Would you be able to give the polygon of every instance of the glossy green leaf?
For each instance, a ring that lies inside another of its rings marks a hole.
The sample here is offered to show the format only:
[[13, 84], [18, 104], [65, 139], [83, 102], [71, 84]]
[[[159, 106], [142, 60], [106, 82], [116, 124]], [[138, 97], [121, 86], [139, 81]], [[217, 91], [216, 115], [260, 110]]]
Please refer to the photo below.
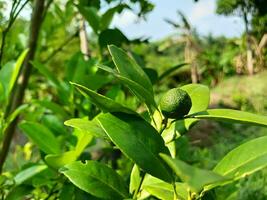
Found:
[[121, 75], [114, 70], [109, 67], [102, 65], [97, 65], [99, 68], [112, 74], [128, 87], [133, 94], [141, 101], [146, 103], [149, 108], [152, 106], [157, 107], [156, 103], [155, 102], [154, 97], [148, 90], [138, 83], [126, 77]]
[[249, 141], [239, 146], [228, 153], [216, 166], [213, 171], [224, 176], [232, 177], [235, 180], [246, 176], [250, 174], [267, 166], [267, 136], [257, 138]]
[[78, 156], [80, 155], [87, 146], [93, 139], [93, 135], [89, 134], [88, 135], [88, 131], [78, 130], [75, 131], [75, 132], [78, 140], [75, 147], [75, 151]]
[[107, 45], [111, 45], [112, 44], [118, 46], [122, 46], [120, 45], [129, 43], [129, 41], [127, 37], [118, 29], [114, 28], [116, 29], [107, 29], [102, 31], [99, 35], [98, 42], [101, 49], [102, 47], [102, 49], [107, 47]]
[[227, 109], [207, 109], [209, 110], [193, 114], [189, 116], [190, 118], [203, 119], [217, 120], [221, 121], [225, 121], [241, 123], [254, 125], [263, 126], [267, 126], [267, 116], [265, 116], [254, 114], [247, 112], [237, 110]]
[[170, 156], [162, 154], [159, 154], [162, 158], [170, 167], [175, 173], [178, 177], [180, 177], [182, 181], [188, 184], [192, 191], [196, 192], [200, 192], [204, 187], [205, 186], [214, 183], [222, 182], [227, 180], [226, 178], [214, 172], [197, 168], [190, 165], [180, 160], [171, 158]]
[[24, 60], [27, 55], [28, 51], [29, 50], [24, 50], [17, 60], [16, 63], [11, 62], [6, 64], [0, 71], [0, 81], [2, 85], [2, 90], [3, 88], [4, 95], [0, 95], [3, 97], [1, 98], [7, 99], [11, 92], [19, 75], [20, 70], [22, 66]]
[[179, 88], [187, 92], [190, 97], [192, 102], [192, 106], [189, 112], [189, 114], [206, 110], [208, 108], [210, 100], [210, 91], [208, 87], [204, 85], [198, 84], [189, 84], [181, 87]]
[[64, 166], [65, 165], [70, 163], [76, 160], [78, 156], [76, 152], [77, 151], [68, 151], [61, 154], [50, 154], [46, 156], [45, 155], [45, 160], [48, 165], [53, 168], [58, 169]]
[[53, 134], [49, 129], [42, 125], [38, 123], [34, 122], [22, 122], [19, 126], [22, 130], [41, 150], [47, 154], [56, 154], [60, 153], [60, 147], [59, 143]]
[[166, 200], [170, 200], [174, 198], [173, 186], [170, 184], [168, 184], [163, 182], [161, 183], [145, 186], [144, 189], [152, 195], [158, 198], [159, 199]]
[[153, 88], [151, 83], [148, 77], [141, 67], [137, 64], [135, 60], [129, 56], [128, 55], [128, 54], [121, 49], [113, 45], [109, 45], [108, 48], [113, 60], [120, 75], [129, 79], [137, 83], [148, 90], [151, 95], [153, 95]]
[[157, 107], [154, 99], [153, 95], [150, 94], [148, 90], [139, 84], [125, 77], [119, 75], [116, 76], [122, 83], [126, 84], [126, 85], [139, 100], [146, 103], [147, 106], [150, 107], [152, 106]]
[[20, 106], [8, 116], [6, 120], [4, 125], [4, 129], [2, 130], [5, 130], [9, 125], [11, 123], [23, 112], [30, 106], [26, 104], [24, 104]]
[[137, 116], [123, 113], [116, 113], [112, 114], [108, 113], [101, 115], [97, 118], [105, 132], [121, 151], [138, 165], [142, 169], [146, 172], [154, 176], [162, 179], [169, 182], [173, 179], [169, 171], [169, 170], [157, 154], [162, 153], [168, 153], [168, 149], [164, 145], [164, 141], [155, 129], [148, 123], [143, 119]]
[[83, 6], [77, 6], [79, 11], [88, 22], [91, 27], [95, 33], [98, 33], [100, 25], [100, 15], [99, 17], [97, 9], [93, 7]]
[[23, 64], [24, 60], [28, 53], [28, 50], [25, 50], [19, 57], [13, 69], [12, 75], [11, 75], [8, 89], [9, 93], [11, 91], [16, 81], [19, 74], [21, 68]]
[[[189, 95], [192, 102], [192, 106], [189, 112], [189, 114], [206, 110], [208, 108], [210, 100], [210, 91], [208, 87], [204, 85], [198, 84], [188, 84], [181, 87], [181, 89], [185, 90]], [[183, 134], [190, 129], [190, 127], [198, 121], [198, 119], [186, 119], [176, 122], [176, 131], [180, 132], [179, 133], [179, 134]]]
[[106, 134], [102, 128], [101, 127], [96, 120], [92, 120], [90, 121], [86, 119], [76, 118], [72, 119], [71, 119], [64, 122], [64, 124], [71, 127], [76, 128], [87, 133], [87, 134], [92, 135], [98, 138], [107, 138]]
[[[146, 191], [152, 195], [160, 199], [166, 199], [166, 200], [170, 199], [174, 199], [174, 188], [172, 184], [168, 183], [165, 182], [159, 179], [149, 175], [146, 175], [142, 185], [142, 189]], [[184, 183], [177, 182], [175, 183], [176, 187], [176, 192], [180, 200], [187, 200], [188, 194], [188, 186]]]
[[135, 194], [134, 193], [138, 188], [142, 180], [142, 179], [140, 175], [140, 171], [139, 167], [135, 164], [132, 169], [130, 177], [130, 181], [129, 190], [131, 194]]
[[17, 174], [15, 175], [14, 180], [16, 184], [16, 185], [20, 185], [21, 184], [27, 180], [38, 174], [48, 168], [47, 167], [46, 165], [34, 165], [21, 171]]
[[74, 83], [72, 83], [84, 96], [89, 97], [96, 106], [105, 112], [122, 112], [134, 114], [135, 112], [128, 108], [122, 105], [107, 97], [97, 93], [96, 92], [78, 84]]
[[105, 199], [112, 199], [110, 200], [119, 199], [124, 199], [128, 197], [128, 191], [126, 185], [123, 180], [114, 170], [103, 164], [95, 161], [88, 161], [85, 163], [78, 161], [65, 166], [65, 167], [61, 168], [60, 172], [64, 174], [71, 182], [79, 188], [97, 197]]

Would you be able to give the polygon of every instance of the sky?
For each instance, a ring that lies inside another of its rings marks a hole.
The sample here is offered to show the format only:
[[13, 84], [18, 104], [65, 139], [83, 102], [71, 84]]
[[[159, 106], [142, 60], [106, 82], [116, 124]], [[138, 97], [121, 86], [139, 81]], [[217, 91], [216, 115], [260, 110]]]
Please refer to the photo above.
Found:
[[175, 33], [175, 30], [168, 24], [163, 20], [166, 18], [171, 19], [174, 21], [179, 21], [177, 10], [181, 11], [185, 14], [189, 21], [192, 26], [202, 35], [207, 35], [210, 33], [215, 36], [224, 36], [229, 37], [240, 36], [244, 29], [244, 25], [242, 21], [239, 17], [227, 17], [215, 14], [216, 6], [216, 0], [201, 0], [195, 4], [192, 0], [150, 0], [155, 4], [155, 8], [152, 12], [148, 14], [146, 21], [137, 19], [137, 16], [130, 11], [124, 11], [122, 14], [115, 16], [112, 26], [114, 27], [118, 27], [124, 34], [130, 38], [144, 37], [148, 37], [154, 40], [161, 39], [171, 34]]

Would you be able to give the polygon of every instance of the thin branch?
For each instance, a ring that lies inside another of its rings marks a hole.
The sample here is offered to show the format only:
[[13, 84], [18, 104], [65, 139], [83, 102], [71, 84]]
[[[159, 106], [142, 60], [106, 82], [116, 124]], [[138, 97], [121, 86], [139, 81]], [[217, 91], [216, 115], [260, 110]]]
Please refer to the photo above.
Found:
[[22, 10], [27, 4], [29, 1], [30, 0], [26, 0], [19, 9], [14, 16], [13, 21], [14, 19], [13, 23], [14, 22]]
[[77, 35], [79, 31], [76, 31], [75, 33], [68, 38], [56, 49], [43, 61], [45, 63], [49, 62], [55, 55], [64, 49], [64, 47], [66, 47]]
[[[26, 57], [22, 66], [20, 74], [16, 84], [17, 84], [13, 91], [6, 110], [5, 116], [9, 116], [14, 110], [21, 105], [23, 101], [24, 95], [30, 76], [32, 67], [31, 62], [34, 58], [36, 50], [39, 33], [40, 32], [45, 0], [36, 0], [32, 15], [31, 20], [30, 32], [28, 45], [29, 51]], [[9, 125], [4, 134], [3, 143], [0, 155], [0, 173], [2, 173], [3, 166], [5, 162], [10, 146], [18, 121], [18, 117]]]
[[44, 11], [43, 17], [42, 18], [42, 22], [44, 20], [48, 10], [53, 1], [54, 0], [49, 0], [45, 6]]
[[[16, 3], [18, 2], [15, 0], [14, 0], [12, 4], [11, 11], [10, 10], [9, 20], [6, 28], [3, 30], [2, 35], [0, 51], [0, 67], [1, 69], [1, 65], [4, 52], [4, 49], [6, 41], [6, 37], [8, 33], [12, 26], [19, 14], [29, 1], [30, 0], [27, 0], [23, 3], [19, 9], [18, 8], [18, 7], [20, 4], [20, 2]], [[18, 9], [18, 11], [16, 10]]]

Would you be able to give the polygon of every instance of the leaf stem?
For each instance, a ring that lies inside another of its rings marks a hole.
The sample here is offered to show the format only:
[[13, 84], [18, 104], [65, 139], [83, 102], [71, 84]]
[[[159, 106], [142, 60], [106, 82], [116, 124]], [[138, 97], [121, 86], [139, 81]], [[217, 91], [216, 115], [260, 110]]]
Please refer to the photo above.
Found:
[[137, 196], [140, 191], [142, 184], [144, 180], [144, 178], [146, 174], [144, 171], [140, 170], [140, 173], [141, 179], [136, 190], [135, 191], [133, 197], [133, 199], [137, 199]]
[[178, 200], [178, 195], [176, 189], [176, 185], [174, 181], [172, 184], [173, 185], [174, 195], [174, 200]]
[[162, 132], [166, 129], [168, 122], [168, 118], [164, 118], [162, 121], [161, 129], [160, 129], [159, 133], [162, 134]]

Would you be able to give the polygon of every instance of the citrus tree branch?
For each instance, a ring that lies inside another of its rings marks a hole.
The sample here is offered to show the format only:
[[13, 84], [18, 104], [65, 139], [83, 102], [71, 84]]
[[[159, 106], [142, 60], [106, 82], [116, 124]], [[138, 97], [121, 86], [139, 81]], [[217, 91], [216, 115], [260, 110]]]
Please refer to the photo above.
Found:
[[[19, 77], [16, 84], [17, 84], [13, 91], [6, 111], [5, 116], [7, 116], [14, 111], [17, 107], [21, 105], [23, 101], [25, 90], [26, 89], [31, 72], [32, 67], [31, 62], [34, 58], [36, 50], [39, 32], [40, 32], [45, 0], [36, 0], [34, 5], [32, 14], [31, 19], [30, 32], [28, 46], [29, 51], [25, 59], [21, 69]], [[5, 132], [2, 147], [0, 154], [0, 173], [2, 172], [3, 166], [5, 162], [10, 146], [18, 121], [18, 116], [8, 127]]]

